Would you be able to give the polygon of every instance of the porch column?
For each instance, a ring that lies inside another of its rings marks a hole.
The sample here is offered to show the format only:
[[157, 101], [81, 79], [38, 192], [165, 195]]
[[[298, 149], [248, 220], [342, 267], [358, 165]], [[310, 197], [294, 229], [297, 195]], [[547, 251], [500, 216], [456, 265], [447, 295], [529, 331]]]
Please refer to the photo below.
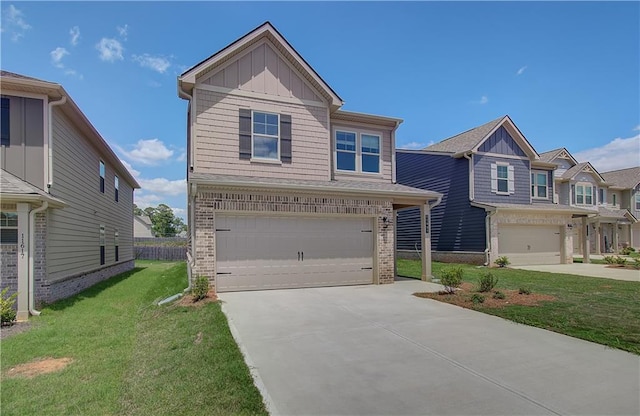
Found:
[[583, 259], [583, 263], [590, 263], [590, 247], [589, 240], [588, 229], [587, 216], [582, 217], [582, 239]]
[[432, 277], [431, 262], [431, 251], [430, 228], [430, 210], [428, 205], [421, 205], [420, 209], [421, 221], [421, 235], [422, 257], [422, 273], [421, 280], [430, 282]]
[[393, 209], [393, 214], [394, 236], [394, 245], [393, 249], [394, 257], [393, 256], [394, 262], [394, 279], [398, 276], [397, 269], [397, 258], [398, 260], [397, 253], [397, 210]]
[[601, 246], [601, 226], [600, 221], [597, 221], [595, 225], [596, 227], [596, 231], [595, 229], [596, 234], [595, 243], [595, 254], [599, 254], [598, 255], [602, 253]]
[[619, 224], [615, 223], [611, 226], [613, 226], [614, 234], [614, 239], [613, 243], [614, 247], [614, 252], [615, 254], [619, 254], [619, 232], [618, 225]]
[[18, 284], [17, 291], [18, 295], [17, 300], [17, 314], [16, 319], [19, 321], [24, 321], [28, 319], [29, 313], [28, 297], [29, 281], [29, 234], [28, 230], [29, 224], [29, 214], [30, 204], [24, 203], [17, 203], [18, 224], [17, 259], [17, 266]]

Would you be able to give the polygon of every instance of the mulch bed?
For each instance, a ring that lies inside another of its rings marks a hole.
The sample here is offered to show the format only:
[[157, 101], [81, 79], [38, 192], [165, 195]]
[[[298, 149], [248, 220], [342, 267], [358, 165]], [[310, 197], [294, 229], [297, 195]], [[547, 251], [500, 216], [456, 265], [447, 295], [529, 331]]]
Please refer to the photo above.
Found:
[[31, 323], [28, 321], [21, 322], [15, 322], [9, 325], [2, 325], [0, 329], [0, 339], [5, 339], [9, 337], [26, 331], [31, 328]]
[[[445, 292], [424, 292], [414, 293], [414, 296], [432, 299], [471, 309], [484, 308], [500, 308], [512, 305], [537, 306], [543, 301], [552, 301], [556, 299], [554, 296], [535, 293], [527, 294], [519, 294], [519, 290], [495, 289], [494, 291], [482, 293], [476, 291], [476, 286], [471, 283], [464, 283], [452, 295]], [[483, 303], [474, 303], [471, 299], [474, 293], [482, 295], [485, 299]], [[495, 291], [499, 291], [505, 295], [505, 299], [494, 299], [493, 295]]]
[[175, 304], [179, 306], [200, 307], [212, 302], [217, 302], [218, 300], [217, 296], [213, 290], [210, 290], [205, 298], [201, 299], [197, 301], [193, 299], [195, 298], [190, 294], [186, 294], [175, 303]]

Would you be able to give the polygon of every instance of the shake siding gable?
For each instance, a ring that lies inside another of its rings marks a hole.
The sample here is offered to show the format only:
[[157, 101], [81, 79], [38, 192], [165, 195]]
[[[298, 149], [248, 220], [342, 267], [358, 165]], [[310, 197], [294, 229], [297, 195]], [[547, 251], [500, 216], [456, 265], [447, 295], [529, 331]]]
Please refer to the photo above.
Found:
[[[441, 251], [459, 251], [482, 252], [485, 248], [485, 210], [470, 206], [469, 197], [469, 185], [468, 160], [463, 158], [457, 159], [446, 156], [398, 152], [396, 156], [397, 164], [397, 179], [400, 184], [443, 193], [442, 202], [431, 211], [431, 234], [432, 250]], [[420, 217], [418, 209], [413, 208], [398, 212], [397, 231], [397, 248], [403, 250], [421, 249], [420, 238]]]
[[98, 230], [101, 224], [105, 225], [106, 240], [105, 249], [105, 266], [113, 265], [115, 261], [114, 236], [117, 229], [119, 236], [119, 262], [133, 260], [133, 225], [132, 221], [133, 195], [133, 187], [119, 176], [119, 202], [114, 201], [114, 170], [110, 164], [106, 163], [105, 193], [101, 194], [96, 184], [99, 176], [98, 167], [101, 157], [97, 150], [82, 136], [78, 130], [58, 108], [54, 108], [53, 121], [54, 146], [53, 151], [53, 184], [50, 194], [65, 201], [69, 205], [62, 209], [48, 210], [46, 253], [48, 280], [54, 281], [100, 268], [99, 244], [100, 245]]
[[485, 141], [481, 145], [478, 150], [481, 152], [500, 154], [515, 156], [526, 157], [526, 154], [514, 140], [503, 126], [501, 126]]
[[[475, 187], [474, 185], [475, 197], [476, 202], [501, 203], [530, 204], [531, 199], [530, 194], [530, 164], [529, 160], [521, 159], [503, 158], [486, 155], [473, 154]], [[514, 192], [508, 195], [501, 195], [492, 192], [491, 173], [491, 166], [496, 163], [507, 163], [513, 167], [514, 183]]]

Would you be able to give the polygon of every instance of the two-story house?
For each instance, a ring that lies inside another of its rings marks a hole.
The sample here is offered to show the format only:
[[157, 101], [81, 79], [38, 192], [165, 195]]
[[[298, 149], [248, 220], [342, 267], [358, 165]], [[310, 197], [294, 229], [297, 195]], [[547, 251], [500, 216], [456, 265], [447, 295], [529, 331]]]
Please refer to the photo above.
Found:
[[[542, 264], [571, 263], [573, 259], [573, 218], [588, 215], [588, 211], [565, 204], [554, 204], [554, 164], [541, 160], [537, 152], [509, 117], [504, 116], [419, 150], [397, 150], [397, 179], [400, 184], [437, 191], [444, 195], [441, 204], [432, 209], [431, 240], [434, 259], [492, 265], [498, 257], [507, 256], [511, 264]], [[400, 213], [398, 217], [398, 249], [407, 254], [420, 248], [418, 214], [413, 208]]]
[[[423, 213], [422, 221], [427, 222], [429, 205], [439, 199], [438, 193], [395, 184], [395, 133], [401, 119], [342, 111], [343, 101], [270, 23], [267, 22], [186, 71], [178, 79], [179, 96], [187, 100], [188, 194], [188, 221], [190, 232], [190, 264], [193, 276], [206, 276], [218, 292], [228, 291], [342, 285], [392, 283], [395, 276], [394, 211], [405, 206], [418, 206]], [[428, 252], [424, 257], [423, 278], [431, 276]], [[430, 234], [423, 232], [422, 239], [428, 239]]]
[[631, 226], [638, 220], [627, 207], [631, 207], [627, 200], [625, 207], [622, 203], [624, 189], [614, 186], [588, 162], [578, 163], [566, 148], [561, 148], [540, 154], [541, 160], [558, 165], [554, 175], [554, 181], [556, 193], [554, 197], [560, 204], [565, 204], [589, 210], [591, 214], [588, 219], [588, 228], [583, 229], [578, 222], [574, 222], [574, 254], [584, 254], [586, 246], [589, 253], [597, 254], [610, 253], [618, 253], [619, 249], [631, 243]]
[[613, 207], [628, 211], [631, 217], [626, 216], [630, 224], [621, 223], [618, 227], [620, 236], [618, 240], [619, 244], [617, 247], [627, 246], [631, 246], [640, 252], [640, 166], [636, 167], [607, 172], [603, 172], [602, 175], [609, 184], [609, 194], [607, 197], [607, 203]]
[[91, 286], [96, 283], [134, 267], [133, 241], [133, 193], [138, 184], [61, 85], [9, 72], [2, 71], [0, 75], [1, 97], [0, 194], [1, 204], [0, 233], [1, 287], [10, 287], [10, 293], [17, 292], [17, 319], [24, 320], [30, 314], [37, 314], [36, 305], [67, 297]]

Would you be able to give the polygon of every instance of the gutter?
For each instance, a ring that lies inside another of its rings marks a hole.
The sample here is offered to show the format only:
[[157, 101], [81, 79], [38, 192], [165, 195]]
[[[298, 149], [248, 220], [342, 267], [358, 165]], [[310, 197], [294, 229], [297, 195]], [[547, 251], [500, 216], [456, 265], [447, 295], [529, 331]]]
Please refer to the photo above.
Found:
[[49, 205], [47, 201], [44, 201], [42, 205], [38, 208], [31, 210], [29, 214], [29, 256], [28, 279], [28, 310], [31, 315], [38, 316], [42, 313], [35, 309], [34, 294], [35, 276], [35, 266], [34, 262], [35, 248], [35, 215], [47, 209]]
[[62, 105], [66, 103], [67, 97], [63, 95], [61, 99], [57, 101], [50, 101], [48, 104], [48, 175], [47, 190], [48, 192], [53, 184], [53, 120], [52, 122], [53, 109], [52, 111], [53, 106]]

